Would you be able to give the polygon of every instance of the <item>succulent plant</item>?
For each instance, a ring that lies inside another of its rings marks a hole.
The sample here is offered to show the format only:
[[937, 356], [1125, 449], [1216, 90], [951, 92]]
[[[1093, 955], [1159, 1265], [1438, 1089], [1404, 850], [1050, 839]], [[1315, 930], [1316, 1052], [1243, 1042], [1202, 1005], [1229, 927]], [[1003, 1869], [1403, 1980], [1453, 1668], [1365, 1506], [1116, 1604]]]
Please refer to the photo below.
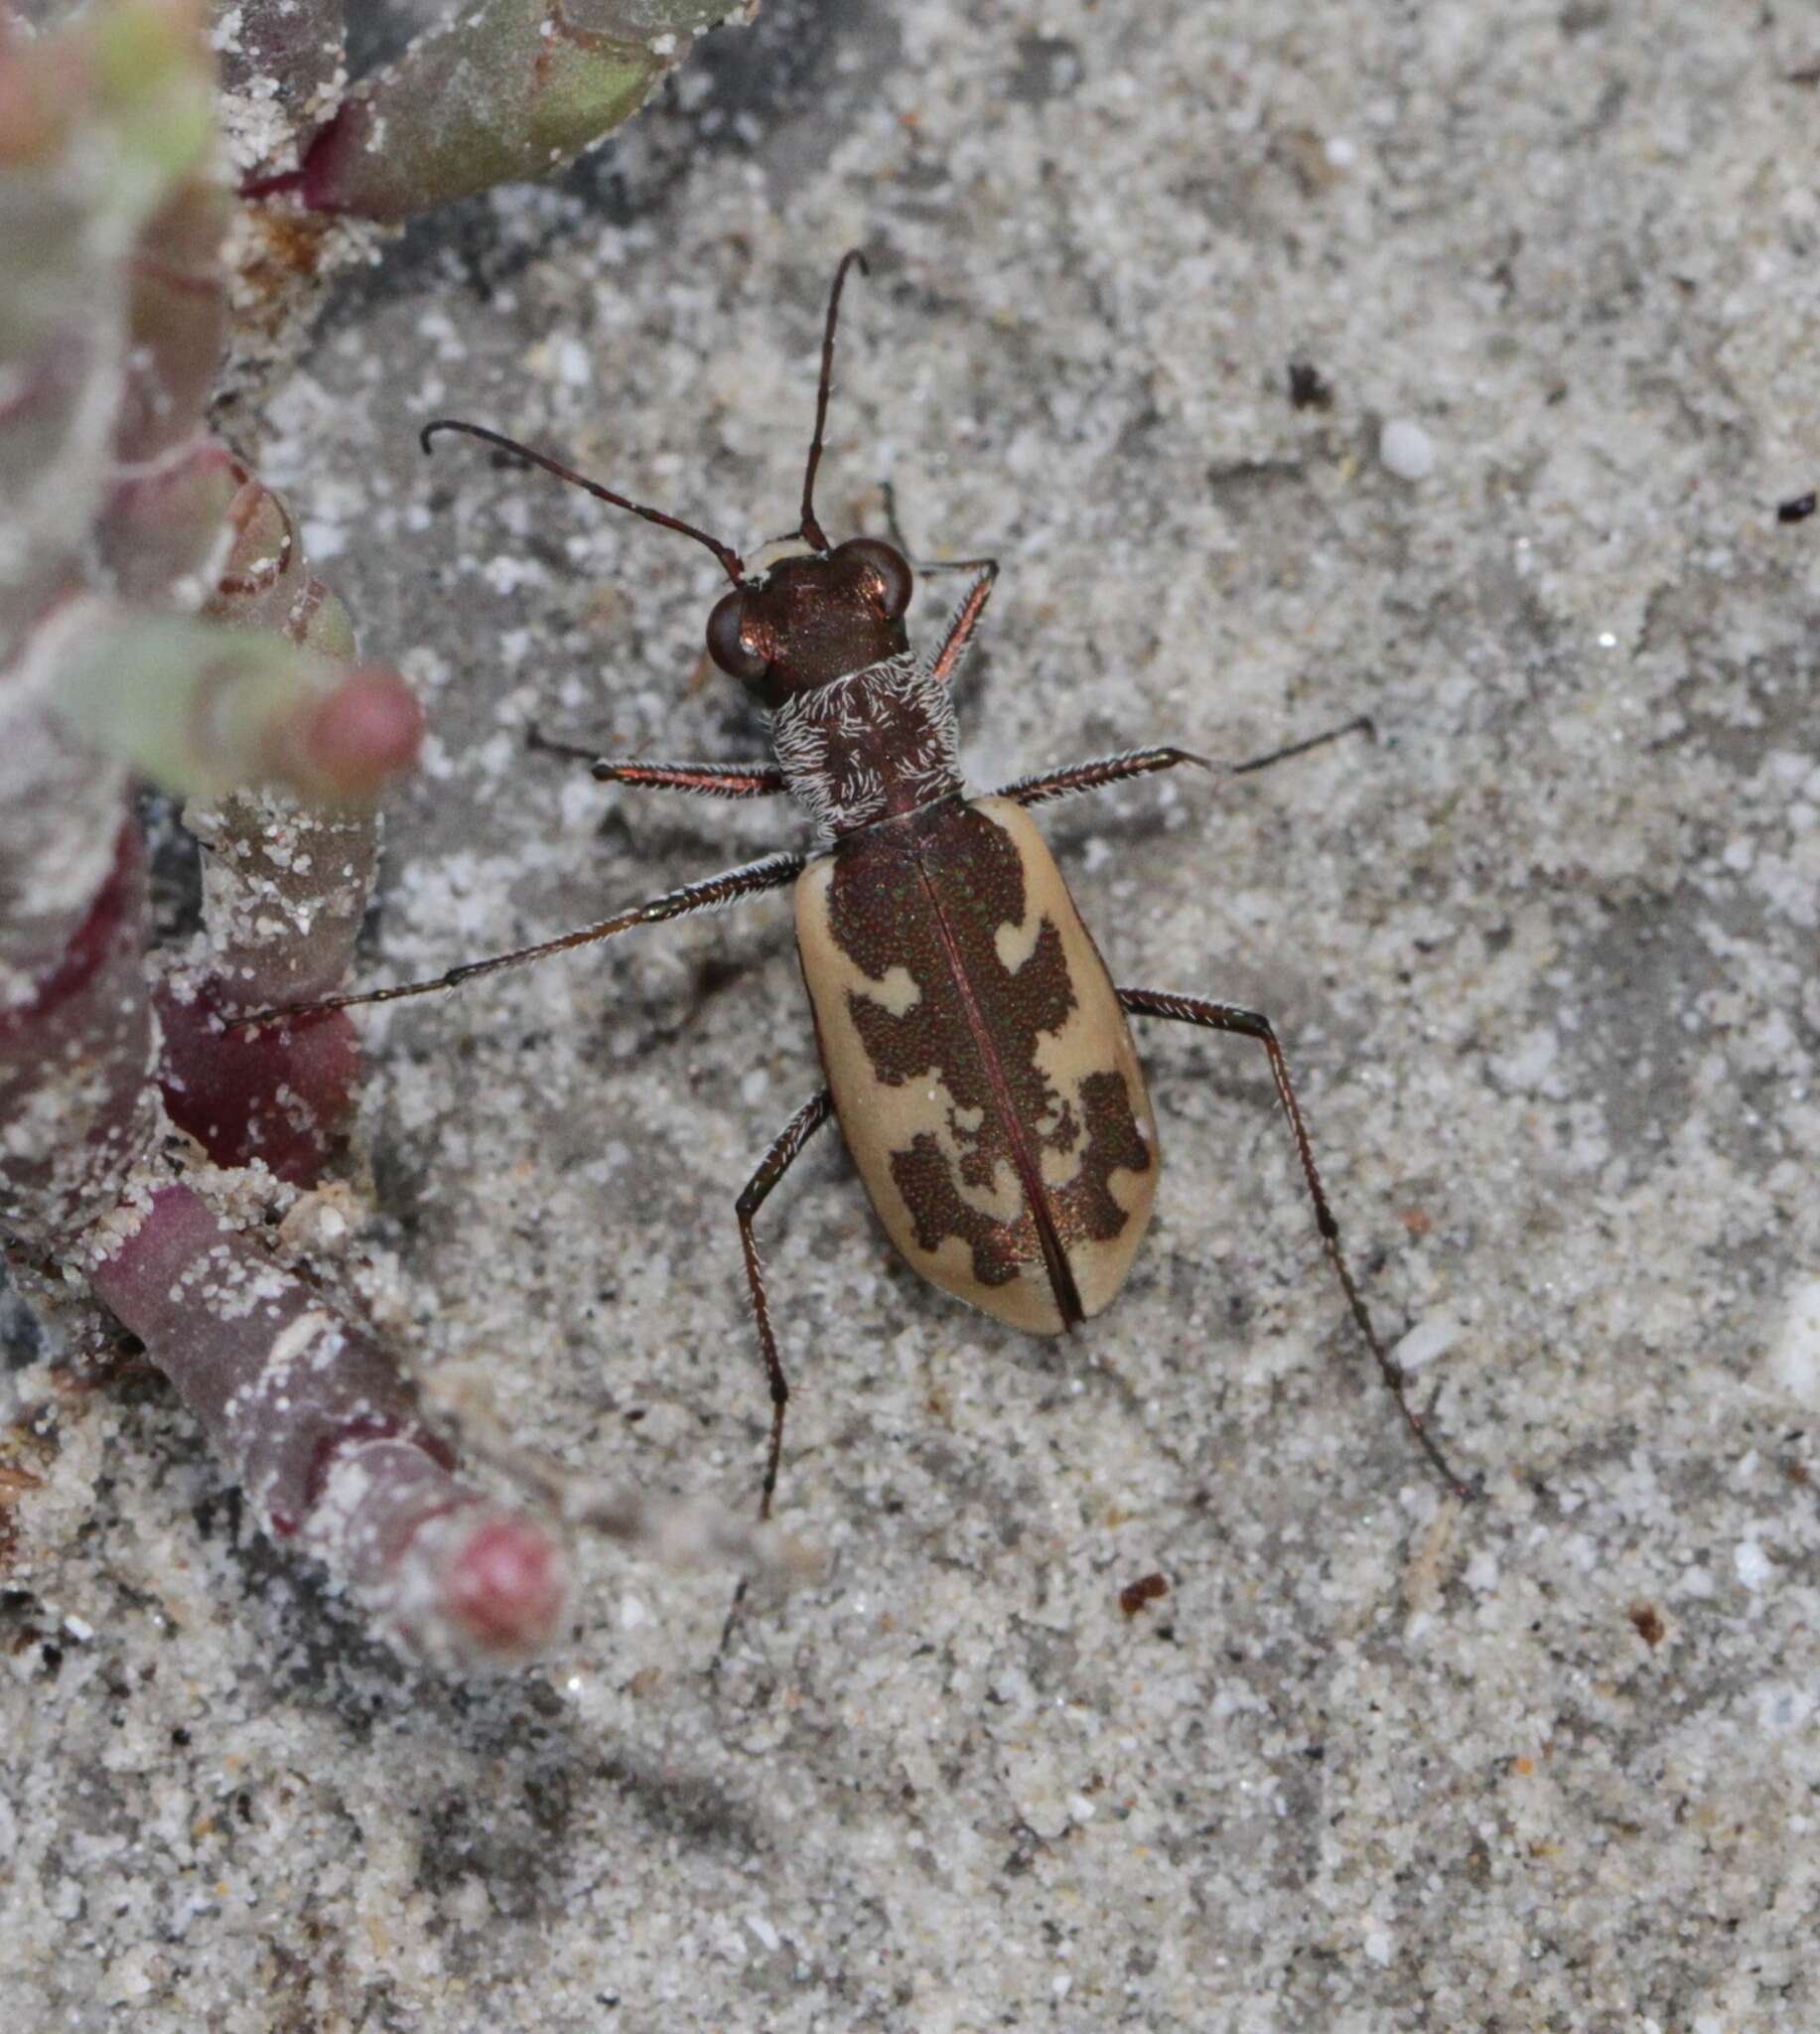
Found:
[[[561, 167], [634, 113], [702, 32], [747, 10], [726, 0], [482, 0], [421, 33], [395, 62], [351, 86], [324, 119], [295, 142], [287, 135], [279, 152], [296, 159], [253, 178], [247, 188], [256, 195], [292, 194], [306, 209], [392, 223], [505, 181], [542, 176]], [[321, 104], [340, 74], [341, 7], [332, 0], [307, 0], [288, 16], [258, 6], [235, 7], [237, 34], [230, 39], [230, 81], [239, 90], [263, 90], [301, 109]]]
[[[330, 1236], [350, 1224], [308, 1219], [313, 1197], [331, 1196], [361, 1069], [353, 1030], [340, 1012], [235, 1029], [234, 1013], [321, 997], [342, 979], [368, 900], [378, 844], [377, 797], [416, 757], [420, 711], [396, 672], [358, 658], [351, 618], [310, 567], [293, 513], [208, 423], [234, 299], [209, 34], [197, 0], [107, 0], [59, 33], [29, 39], [0, 16], [0, 223], [11, 270], [0, 308], [0, 1235], [27, 1289], [100, 1299], [196, 1412], [274, 1536], [309, 1550], [407, 1649], [433, 1662], [519, 1660], [554, 1633], [569, 1590], [556, 1511], [627, 1540], [683, 1556], [774, 1565], [777, 1547], [706, 1510], [606, 1498], [538, 1464], [507, 1464], [530, 1505], [497, 1503], [464, 1475], [397, 1358], [338, 1292]], [[580, 5], [481, 7], [346, 100], [303, 148], [295, 189], [305, 202], [387, 218], [569, 150], [630, 109], [714, 9], [680, 4]], [[299, 123], [324, 114], [340, 82], [339, 7], [247, 2], [225, 38], [230, 82]], [[144, 783], [180, 798], [205, 857], [200, 930], [150, 952], [147, 860], [134, 799]], [[564, 24], [549, 63], [530, 63], [524, 38], [544, 15]]]

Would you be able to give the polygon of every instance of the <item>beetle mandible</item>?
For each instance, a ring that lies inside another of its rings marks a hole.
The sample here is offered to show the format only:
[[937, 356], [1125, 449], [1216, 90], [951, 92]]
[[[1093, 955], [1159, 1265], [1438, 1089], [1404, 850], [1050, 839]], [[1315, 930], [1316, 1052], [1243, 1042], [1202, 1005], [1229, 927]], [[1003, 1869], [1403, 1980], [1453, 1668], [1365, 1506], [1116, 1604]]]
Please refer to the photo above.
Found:
[[[1178, 747], [1143, 748], [1021, 779], [984, 798], [968, 797], [959, 770], [953, 681], [994, 587], [996, 560], [960, 561], [976, 574], [930, 654], [912, 652], [905, 624], [914, 573], [901, 546], [863, 535], [832, 546], [814, 510], [842, 287], [861, 252], [841, 259], [830, 291], [797, 538], [809, 549], [750, 573], [738, 552], [697, 526], [629, 499], [487, 426], [438, 418], [419, 433], [426, 452], [439, 432], [461, 432], [707, 547], [733, 583], [707, 620], [707, 652], [770, 715], [771, 758], [743, 765], [611, 759], [531, 733], [532, 746], [589, 762], [596, 780], [728, 799], [789, 794], [818, 825], [816, 850], [778, 852], [522, 949], [459, 965], [435, 978], [236, 1018], [236, 1025], [354, 1007], [452, 988], [487, 973], [614, 938], [621, 933], [794, 885], [797, 942], [827, 1085], [786, 1123], [738, 1199], [736, 1219], [772, 1406], [760, 1516], [771, 1514], [788, 1396], [754, 1235], [758, 1211], [813, 1135], [837, 1117], [876, 1213], [896, 1246], [931, 1282], [1015, 1326], [1044, 1335], [1070, 1331], [1108, 1306], [1124, 1282], [1152, 1213], [1160, 1161], [1155, 1122], [1127, 1021], [1133, 1015], [1173, 1019], [1249, 1039], [1265, 1051], [1329, 1256], [1352, 1317], [1424, 1454], [1457, 1494], [1469, 1494], [1408, 1402], [1401, 1375], [1376, 1333], [1343, 1253], [1282, 1049], [1269, 1020], [1257, 1012], [1171, 992], [1115, 986], [1029, 808], [1203, 759]], [[1356, 722], [1227, 770], [1252, 772], [1352, 730]]]

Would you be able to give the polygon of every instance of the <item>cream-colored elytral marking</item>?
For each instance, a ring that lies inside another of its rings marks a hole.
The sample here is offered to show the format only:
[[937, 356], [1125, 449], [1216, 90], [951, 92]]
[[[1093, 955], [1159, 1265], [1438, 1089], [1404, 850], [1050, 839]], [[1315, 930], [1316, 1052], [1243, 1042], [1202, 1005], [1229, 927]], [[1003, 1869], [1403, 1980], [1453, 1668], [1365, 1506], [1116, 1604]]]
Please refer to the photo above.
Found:
[[[874, 1208], [901, 1253], [934, 1283], [1010, 1324], [1037, 1333], [1059, 1333], [1062, 1323], [1043, 1260], [1036, 1252], [1006, 1284], [987, 1285], [974, 1274], [972, 1249], [960, 1236], [944, 1236], [932, 1252], [919, 1245], [914, 1220], [892, 1174], [892, 1158], [925, 1135], [938, 1145], [962, 1203], [1008, 1226], [1025, 1213], [1014, 1167], [1001, 1161], [988, 1191], [965, 1185], [957, 1168], [966, 1135], [984, 1121], [981, 1110], [958, 1111], [937, 1068], [893, 1087], [878, 1079], [850, 1011], [850, 994], [890, 1009], [903, 997], [896, 967], [882, 980], [865, 975], [834, 940], [828, 910], [837, 857], [811, 863], [797, 884], [797, 933], [825, 1069], [841, 1126]], [[1057, 926], [1074, 1003], [1058, 1032], [1038, 1039], [1036, 1061], [1059, 1101], [1069, 1104], [1080, 1136], [1072, 1152], [1037, 1144], [1044, 1186], [1062, 1190], [1075, 1179], [1084, 1154], [1088, 1125], [1081, 1087], [1094, 1074], [1117, 1073], [1152, 1164], [1147, 1171], [1114, 1170], [1106, 1191], [1125, 1217], [1116, 1234], [1104, 1238], [1063, 1235], [1062, 1242], [1087, 1316], [1105, 1307], [1123, 1283], [1152, 1212], [1158, 1171], [1156, 1127], [1130, 1034], [1110, 978], [1041, 834], [1020, 806], [993, 799], [972, 806], [1009, 835], [1020, 857], [1027, 896], [1024, 919], [994, 933], [1000, 958], [1013, 973], [1034, 953], [1045, 918]], [[974, 984], [986, 1023], [993, 1023], [993, 982]]]
[[923, 992], [907, 967], [900, 964], [890, 969], [885, 976], [877, 980], [862, 976], [856, 967], [853, 972], [859, 985], [857, 991], [894, 1018], [902, 1017], [920, 1003]]
[[1028, 961], [1035, 949], [1045, 922], [1041, 913], [1031, 909], [1021, 924], [1001, 923], [995, 932], [994, 944], [1000, 961], [1008, 973], [1016, 973]]

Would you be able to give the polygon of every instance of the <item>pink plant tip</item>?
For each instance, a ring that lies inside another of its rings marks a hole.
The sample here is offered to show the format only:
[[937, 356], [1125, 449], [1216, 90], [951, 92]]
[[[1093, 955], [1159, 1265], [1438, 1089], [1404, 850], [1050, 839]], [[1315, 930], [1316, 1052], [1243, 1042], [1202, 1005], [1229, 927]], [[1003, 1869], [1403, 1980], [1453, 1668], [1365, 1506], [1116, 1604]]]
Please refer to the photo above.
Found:
[[533, 1519], [510, 1513], [487, 1511], [448, 1559], [442, 1578], [442, 1614], [479, 1657], [501, 1661], [524, 1659], [538, 1654], [553, 1638], [569, 1593], [563, 1551]]
[[288, 733], [290, 774], [300, 790], [352, 803], [369, 803], [393, 781], [408, 774], [417, 759], [424, 726], [421, 707], [405, 681], [395, 672], [378, 665], [355, 665], [335, 690], [301, 714]]

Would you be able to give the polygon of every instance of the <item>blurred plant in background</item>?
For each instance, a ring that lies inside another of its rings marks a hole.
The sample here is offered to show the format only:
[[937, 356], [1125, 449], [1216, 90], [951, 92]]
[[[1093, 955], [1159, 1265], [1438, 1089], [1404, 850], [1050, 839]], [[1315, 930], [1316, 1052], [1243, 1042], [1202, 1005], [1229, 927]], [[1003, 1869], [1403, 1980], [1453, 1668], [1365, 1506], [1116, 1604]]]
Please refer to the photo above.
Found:
[[633, 114], [704, 30], [750, 11], [732, 0], [480, 0], [419, 35], [397, 61], [342, 93], [342, 0], [295, 0], [289, 11], [253, 4], [222, 10], [241, 17], [236, 46], [223, 59], [228, 90], [276, 99], [294, 123], [269, 144], [265, 166], [247, 188], [254, 193], [290, 192], [308, 209], [392, 223], [505, 181], [549, 175]]
[[[340, 1012], [232, 1031], [225, 1016], [325, 995], [344, 976], [368, 899], [378, 842], [375, 800], [415, 760], [420, 714], [400, 676], [358, 658], [351, 618], [308, 564], [292, 511], [210, 427], [207, 408], [232, 342], [269, 343], [271, 217], [287, 208], [385, 220], [564, 159], [630, 113], [721, 8], [664, 0], [485, 4], [420, 37], [392, 67], [344, 95], [340, 6], [331, 0], [239, 0], [208, 17], [200, 0], [110, 0], [38, 37], [0, 13], [0, 1225], [17, 1282], [43, 1310], [77, 1319], [97, 1295], [195, 1410], [273, 1533], [310, 1551], [400, 1642], [431, 1661], [522, 1659], [554, 1633], [569, 1588], [560, 1540], [544, 1517], [494, 1502], [462, 1477], [401, 1367], [336, 1290], [335, 1253], [358, 1221], [358, 1202], [336, 1175], [361, 1068], [352, 1026]], [[766, 1563], [769, 1547], [713, 1511], [607, 1500], [517, 1463], [535, 1498], [622, 1537], [679, 1555]], [[146, 853], [135, 799], [143, 783], [176, 797], [205, 851], [201, 930], [179, 944], [149, 953]], [[210, 43], [219, 44], [236, 141], [267, 230], [236, 233], [217, 124]], [[308, 315], [333, 260], [291, 263], [287, 314]]]

